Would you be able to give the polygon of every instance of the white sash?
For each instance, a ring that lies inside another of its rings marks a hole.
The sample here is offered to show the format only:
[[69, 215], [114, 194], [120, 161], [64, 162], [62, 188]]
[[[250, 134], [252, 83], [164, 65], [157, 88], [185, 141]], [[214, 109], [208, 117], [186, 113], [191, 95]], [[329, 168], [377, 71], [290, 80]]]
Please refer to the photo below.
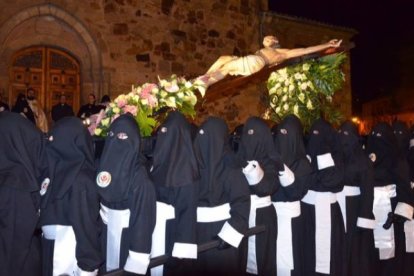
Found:
[[375, 224], [374, 233], [375, 247], [379, 249], [380, 256], [380, 260], [384, 260], [392, 258], [395, 256], [395, 250], [394, 229], [393, 225], [388, 229], [384, 229], [383, 225], [386, 221], [388, 217], [388, 213], [392, 212], [391, 199], [396, 196], [396, 185], [394, 184], [381, 187], [374, 187], [374, 200], [373, 211], [375, 218], [376, 226]]
[[51, 240], [55, 241], [54, 245], [53, 258], [53, 275], [76, 275], [77, 268], [76, 251], [76, 240], [74, 232], [72, 226], [56, 225], [47, 225], [42, 227], [43, 234], [45, 239]]
[[361, 194], [361, 192], [360, 187], [354, 186], [347, 186], [345, 185], [342, 191], [338, 193], [336, 193], [337, 199], [338, 202], [342, 213], [344, 223], [345, 231], [346, 233], [347, 229], [347, 223], [346, 204], [346, 197], [353, 196], [357, 196]]
[[290, 276], [291, 272], [294, 268], [293, 248], [292, 243], [292, 218], [297, 217], [301, 214], [300, 200], [293, 202], [275, 202], [273, 203], [275, 207], [277, 215], [278, 236], [277, 237], [277, 276]]
[[[263, 197], [259, 197], [255, 195], [251, 195], [251, 202], [249, 220], [249, 228], [256, 227], [256, 210], [260, 208], [268, 207], [268, 206], [272, 205], [271, 198], [270, 196]], [[247, 267], [246, 272], [253, 274], [258, 274], [256, 254], [256, 238], [254, 234], [253, 236], [249, 237], [248, 242], [248, 254]]]
[[111, 209], [101, 204], [100, 214], [103, 221], [107, 226], [107, 238], [106, 261], [106, 270], [111, 271], [119, 268], [120, 254], [121, 241], [122, 235], [122, 230], [129, 227], [130, 209], [118, 210]]
[[404, 224], [405, 239], [406, 245], [406, 252], [413, 253], [414, 253], [414, 220], [409, 220], [411, 221], [406, 221]]
[[[174, 219], [175, 217], [175, 210], [173, 206], [162, 202], [157, 201], [156, 206], [156, 224], [152, 236], [152, 240], [151, 257], [156, 257], [165, 254], [165, 246], [166, 226], [167, 220]], [[151, 268], [151, 276], [163, 276], [163, 265]]]
[[315, 206], [315, 234], [316, 256], [316, 262], [315, 271], [319, 273], [330, 274], [331, 243], [331, 204], [337, 202], [336, 194], [329, 192], [318, 192], [309, 190], [302, 200], [304, 202]]
[[230, 211], [230, 203], [226, 203], [221, 205], [213, 207], [197, 207], [197, 222], [202, 223], [215, 222], [220, 221], [227, 220], [231, 218]]

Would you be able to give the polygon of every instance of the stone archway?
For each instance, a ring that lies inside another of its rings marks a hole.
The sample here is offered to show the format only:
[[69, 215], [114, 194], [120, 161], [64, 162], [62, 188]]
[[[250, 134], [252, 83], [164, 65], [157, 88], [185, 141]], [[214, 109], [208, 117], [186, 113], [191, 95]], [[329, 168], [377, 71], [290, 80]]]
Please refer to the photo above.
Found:
[[[81, 95], [81, 102], [85, 102], [88, 94], [94, 92], [99, 98], [102, 93], [102, 69], [101, 54], [96, 42], [88, 30], [81, 21], [58, 6], [48, 3], [27, 8], [17, 13], [0, 26], [0, 90], [6, 91], [9, 86], [8, 68], [10, 67], [14, 54], [22, 49], [35, 46], [50, 46], [73, 54], [76, 59], [80, 61], [81, 71], [81, 83], [80, 87]], [[14, 99], [8, 99], [10, 104]]]

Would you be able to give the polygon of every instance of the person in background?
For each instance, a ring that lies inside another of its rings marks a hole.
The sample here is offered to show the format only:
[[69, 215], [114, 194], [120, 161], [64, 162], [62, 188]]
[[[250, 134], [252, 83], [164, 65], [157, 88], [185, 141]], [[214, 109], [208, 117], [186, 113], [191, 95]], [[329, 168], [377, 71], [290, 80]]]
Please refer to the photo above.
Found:
[[74, 113], [72, 107], [66, 103], [66, 96], [62, 94], [61, 96], [60, 94], [60, 102], [57, 104], [53, 106], [51, 114], [52, 118], [53, 121], [56, 122], [61, 119], [65, 117], [75, 116], [74, 115]]
[[9, 111], [10, 109], [7, 103], [3, 102], [3, 97], [1, 93], [0, 96], [0, 112], [5, 111]]
[[104, 111], [111, 101], [109, 96], [108, 95], [104, 95], [101, 99], [101, 101], [99, 105], [99, 107], [102, 111], [102, 108]]
[[15, 112], [20, 114], [26, 118], [34, 124], [36, 124], [35, 119], [35, 117], [28, 103], [24, 94], [20, 93], [17, 97], [15, 104], [12, 109], [12, 112]]
[[77, 117], [84, 119], [89, 117], [94, 114], [99, 113], [100, 109], [100, 107], [96, 105], [96, 98], [94, 94], [92, 93], [91, 92], [88, 96], [88, 103], [82, 106], [79, 110]]
[[48, 130], [48, 122], [44, 111], [41, 106], [41, 105], [37, 100], [35, 96], [35, 90], [32, 88], [28, 88], [27, 91], [27, 96], [26, 94], [27, 101], [34, 115], [36, 125], [42, 132], [46, 133]]

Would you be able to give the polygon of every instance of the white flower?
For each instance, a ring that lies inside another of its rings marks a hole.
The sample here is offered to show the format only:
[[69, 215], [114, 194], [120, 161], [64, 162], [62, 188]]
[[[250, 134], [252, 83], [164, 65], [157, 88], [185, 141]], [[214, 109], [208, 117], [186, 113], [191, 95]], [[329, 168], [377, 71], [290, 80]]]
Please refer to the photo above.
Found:
[[287, 86], [290, 84], [289, 80], [285, 80], [284, 85]]
[[276, 89], [280, 88], [282, 86], [280, 85], [282, 84], [278, 83], [273, 87]]
[[288, 92], [288, 88], [286, 87], [284, 87], [283, 90], [283, 92], [286, 92], [284, 93]]
[[120, 112], [120, 108], [116, 106], [111, 110], [116, 114], [119, 114]]
[[288, 98], [287, 94], [286, 96], [285, 94], [282, 98], [282, 102], [286, 102]]
[[290, 92], [294, 90], [295, 89], [294, 85], [290, 84], [289, 86], [289, 90]]
[[275, 111], [277, 113], [279, 113], [281, 109], [280, 107], [277, 107]]
[[296, 80], [301, 80], [302, 78], [300, 73], [296, 73], [294, 76]]
[[[101, 120], [101, 125], [104, 126], [108, 126], [110, 121], [110, 118], [106, 118]], [[98, 133], [97, 135], [99, 135]]]
[[300, 87], [302, 90], [306, 90], [307, 86], [307, 83], [305, 82], [301, 84]]
[[148, 105], [148, 100], [146, 99], [141, 99], [140, 101], [142, 105], [146, 105], [144, 106]]
[[286, 102], [283, 107], [286, 112], [289, 108], [289, 106]]
[[96, 128], [94, 132], [95, 135], [98, 136], [102, 133], [102, 129], [98, 128]]
[[306, 109], [313, 110], [314, 108], [311, 100], [309, 99], [306, 106], [308, 108]]
[[173, 97], [168, 97], [165, 102], [167, 106], [175, 108], [177, 107], [176, 104], [175, 98]]
[[308, 71], [310, 69], [310, 65], [307, 63], [303, 64], [302, 67], [303, 71]]
[[183, 92], [179, 92], [178, 94], [177, 92], [177, 96], [180, 100], [181, 99], [184, 97], [184, 93]]
[[275, 91], [277, 90], [275, 86], [270, 89], [269, 90], [269, 95], [271, 95], [277, 92]]
[[332, 102], [332, 97], [331, 96], [327, 96], [326, 98], [328, 102]]
[[156, 87], [151, 90], [151, 91], [153, 94], [157, 94], [159, 91], [160, 90]]
[[295, 103], [293, 110], [293, 111], [296, 116], [299, 112], [299, 106], [296, 104]]
[[302, 73], [301, 76], [302, 81], [303, 80], [307, 80], [307, 79], [306, 75]]
[[187, 88], [191, 88], [192, 87], [192, 83], [190, 81], [186, 81], [185, 83], [185, 87]]

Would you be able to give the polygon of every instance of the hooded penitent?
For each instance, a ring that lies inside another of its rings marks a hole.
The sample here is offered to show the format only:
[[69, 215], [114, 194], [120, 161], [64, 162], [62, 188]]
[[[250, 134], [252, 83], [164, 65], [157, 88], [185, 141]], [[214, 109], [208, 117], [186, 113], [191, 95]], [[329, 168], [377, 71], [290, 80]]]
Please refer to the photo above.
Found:
[[[99, 201], [94, 183], [95, 177], [95, 171], [92, 139], [89, 133], [78, 118], [69, 117], [63, 119], [56, 123], [50, 132], [46, 150], [49, 167], [48, 181], [44, 181], [40, 193], [42, 197], [42, 204], [40, 221], [45, 239], [43, 253], [45, 275], [71, 273], [75, 273], [78, 268], [84, 271], [96, 271], [102, 262], [100, 253], [99, 234]], [[52, 268], [49, 263], [54, 263]]]
[[111, 124], [102, 154], [96, 181], [101, 199], [101, 217], [106, 226], [106, 233], [103, 237], [106, 248], [106, 267], [107, 271], [123, 267], [126, 271], [145, 275], [149, 264], [152, 241], [151, 237], [155, 226], [156, 216], [156, 198], [153, 185], [148, 175], [141, 149], [141, 142], [139, 128], [134, 118], [129, 113], [121, 116]]
[[44, 137], [33, 124], [19, 114], [7, 112], [0, 112], [0, 214], [0, 242], [1, 246], [0, 255], [2, 262], [0, 269], [0, 275], [40, 275], [40, 256], [39, 237], [35, 235], [39, 216], [38, 212], [40, 205], [40, 183], [47, 169], [44, 157]]
[[237, 275], [242, 273], [240, 254], [238, 250], [244, 233], [247, 228], [250, 204], [250, 195], [247, 182], [241, 170], [231, 167], [229, 162], [233, 153], [230, 149], [228, 141], [228, 129], [224, 120], [214, 117], [209, 117], [200, 127], [194, 141], [194, 148], [200, 171], [200, 179], [197, 184], [199, 192], [197, 214], [197, 240], [199, 244], [209, 241], [217, 236], [231, 246], [230, 248], [205, 252], [198, 257], [197, 264], [197, 274], [204, 275]]

